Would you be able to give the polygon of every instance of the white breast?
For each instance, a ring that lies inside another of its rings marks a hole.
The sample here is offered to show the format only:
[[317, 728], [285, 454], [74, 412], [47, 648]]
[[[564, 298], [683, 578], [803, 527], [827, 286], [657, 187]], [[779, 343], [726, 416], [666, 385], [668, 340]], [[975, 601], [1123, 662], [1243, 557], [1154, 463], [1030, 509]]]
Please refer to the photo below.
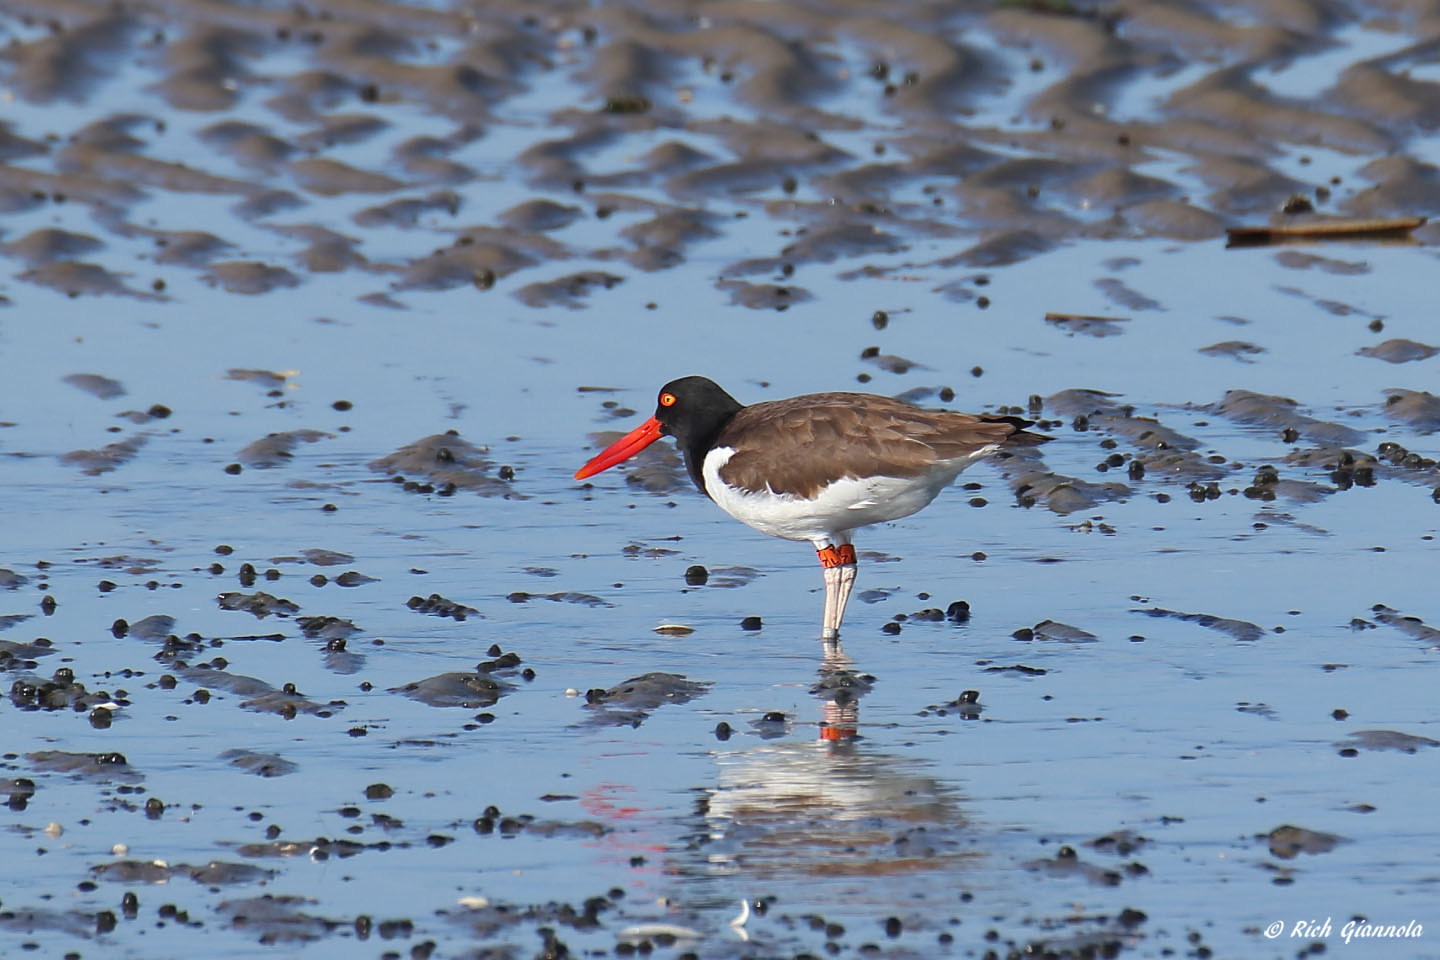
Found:
[[737, 519], [766, 534], [787, 539], [805, 541], [827, 541], [836, 534], [870, 524], [891, 521], [915, 513], [930, 503], [966, 466], [999, 448], [997, 444], [978, 451], [974, 456], [937, 462], [927, 474], [910, 478], [884, 477], [844, 478], [827, 485], [813, 500], [768, 490], [752, 493], [727, 486], [718, 473], [734, 454], [733, 448], [717, 447], [708, 452], [701, 468], [707, 491], [716, 504]]

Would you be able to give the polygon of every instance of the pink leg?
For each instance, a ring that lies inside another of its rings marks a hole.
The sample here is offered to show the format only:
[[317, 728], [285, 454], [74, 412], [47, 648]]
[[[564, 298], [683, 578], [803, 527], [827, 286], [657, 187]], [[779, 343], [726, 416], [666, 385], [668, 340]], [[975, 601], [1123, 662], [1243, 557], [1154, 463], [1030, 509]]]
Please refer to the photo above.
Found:
[[838, 640], [840, 628], [857, 573], [856, 555], [853, 546], [847, 542], [837, 545], [828, 544], [817, 549], [817, 555], [823, 567], [826, 591], [821, 636], [822, 641], [833, 642]]

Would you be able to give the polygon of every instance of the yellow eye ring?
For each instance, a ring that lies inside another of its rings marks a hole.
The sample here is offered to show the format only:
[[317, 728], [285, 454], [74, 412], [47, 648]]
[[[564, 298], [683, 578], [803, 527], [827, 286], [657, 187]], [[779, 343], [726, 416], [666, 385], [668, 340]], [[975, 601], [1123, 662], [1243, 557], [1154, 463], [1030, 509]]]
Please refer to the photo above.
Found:
[[664, 407], [671, 407], [678, 401], [674, 394], [666, 392], [661, 394], [659, 398], [659, 404]]

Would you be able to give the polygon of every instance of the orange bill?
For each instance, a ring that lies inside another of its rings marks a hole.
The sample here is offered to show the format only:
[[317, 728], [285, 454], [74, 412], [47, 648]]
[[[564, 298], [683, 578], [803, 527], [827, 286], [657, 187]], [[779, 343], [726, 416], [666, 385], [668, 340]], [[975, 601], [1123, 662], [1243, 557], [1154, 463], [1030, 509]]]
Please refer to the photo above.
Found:
[[633, 456], [661, 437], [661, 424], [656, 418], [652, 417], [612, 444], [585, 464], [574, 474], [575, 480], [582, 480], [599, 473]]

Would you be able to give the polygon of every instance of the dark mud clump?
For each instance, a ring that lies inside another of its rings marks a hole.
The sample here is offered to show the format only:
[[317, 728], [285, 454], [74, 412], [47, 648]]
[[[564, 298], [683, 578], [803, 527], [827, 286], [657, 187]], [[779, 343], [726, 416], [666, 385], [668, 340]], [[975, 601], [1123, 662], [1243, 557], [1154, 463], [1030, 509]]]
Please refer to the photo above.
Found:
[[[301, 556], [305, 562], [319, 566], [335, 566], [353, 563], [356, 558], [352, 555], [337, 551], [319, 548], [311, 548], [301, 551]], [[271, 558], [271, 563], [278, 563], [285, 562], [285, 558]]]
[[730, 294], [730, 304], [753, 309], [766, 309], [784, 312], [794, 305], [812, 300], [815, 296], [803, 288], [795, 285], [757, 284], [737, 279], [720, 281], [717, 286]]
[[132, 460], [146, 444], [147, 438], [142, 435], [137, 435], [125, 440], [113, 442], [99, 449], [77, 450], [63, 454], [58, 458], [62, 464], [79, 467], [86, 475], [96, 476], [112, 471]]
[[287, 384], [287, 378], [285, 374], [260, 369], [238, 368], [231, 368], [226, 372], [225, 379], [229, 380], [253, 383], [269, 390], [280, 390]]
[[987, 661], [977, 661], [978, 665], [982, 666], [987, 673], [1008, 674], [1021, 677], [1035, 677], [1047, 675], [1048, 671], [1044, 668], [1035, 667], [1023, 664], [1001, 665], [991, 664]]
[[1132, 491], [1128, 485], [1116, 482], [1097, 483], [1043, 469], [1024, 469], [1029, 464], [1002, 462], [1000, 468], [1021, 506], [1030, 506], [1042, 500], [1048, 509], [1062, 516], [1081, 510], [1088, 510], [1105, 501], [1122, 499], [1131, 495]]
[[[1070, 389], [1044, 398], [1045, 408], [1071, 418], [1072, 429], [1081, 433], [1096, 432], [1122, 438], [1135, 449], [1131, 455], [1110, 454], [1096, 466], [1104, 472], [1121, 468], [1135, 481], [1148, 477], [1161, 480], [1195, 482], [1219, 480], [1230, 471], [1201, 453], [1199, 441], [1154, 418], [1136, 416], [1134, 408], [1117, 402], [1113, 396], [1098, 391]], [[1101, 440], [1102, 448], [1115, 446], [1115, 440]]]
[[1081, 860], [1076, 850], [1069, 846], [1062, 846], [1053, 858], [1041, 859], [1028, 862], [1024, 865], [1027, 869], [1054, 877], [1078, 877], [1092, 884], [1102, 886], [1119, 886], [1125, 877], [1121, 871], [1097, 866]]
[[432, 594], [428, 597], [412, 596], [406, 604], [409, 608], [423, 614], [453, 619], [457, 621], [464, 621], [471, 617], [483, 618], [477, 609], [448, 599], [438, 594]]
[[365, 227], [393, 227], [408, 228], [418, 226], [422, 218], [431, 213], [445, 213], [452, 216], [457, 213], [462, 202], [460, 195], [448, 190], [441, 190], [423, 197], [403, 198], [363, 209], [354, 214], [352, 219], [357, 225]]
[[561, 306], [573, 309], [581, 309], [585, 304], [585, 300], [594, 291], [611, 289], [623, 281], [622, 277], [602, 271], [588, 271], [562, 276], [552, 280], [528, 284], [515, 291], [515, 297], [528, 306], [540, 308], [552, 306]]
[[1261, 639], [1265, 634], [1265, 630], [1254, 623], [1208, 614], [1187, 613], [1159, 608], [1140, 608], [1130, 611], [1158, 618], [1167, 618], [1196, 623], [1202, 626], [1228, 635], [1239, 641], [1253, 641]]
[[1227, 357], [1245, 363], [1253, 363], [1252, 358], [1266, 352], [1265, 348], [1247, 341], [1235, 340], [1226, 340], [1201, 348], [1196, 352], [1213, 357]]
[[133, 622], [118, 620], [112, 625], [112, 633], [118, 638], [130, 636], [149, 641], [163, 640], [173, 631], [176, 621], [173, 616], [161, 614], [153, 614]]
[[1128, 829], [1122, 829], [1100, 836], [1086, 843], [1098, 851], [1112, 854], [1118, 856], [1129, 856], [1151, 842], [1149, 838], [1139, 835]]
[[1208, 408], [1213, 412], [1240, 423], [1271, 427], [1280, 430], [1288, 430], [1322, 443], [1355, 444], [1361, 440], [1361, 434], [1353, 428], [1340, 424], [1316, 419], [1300, 412], [1299, 404], [1292, 399], [1237, 389], [1227, 391], [1222, 401]]
[[362, 654], [347, 650], [347, 639], [340, 637], [334, 637], [325, 641], [325, 653], [323, 661], [326, 669], [334, 673], [342, 675], [352, 675], [358, 673], [365, 666], [366, 657]]
[[298, 613], [300, 609], [299, 605], [289, 600], [277, 597], [263, 591], [248, 594], [235, 591], [219, 594], [217, 601], [220, 609], [230, 611], [241, 611], [251, 613], [258, 619], [263, 619], [269, 616], [288, 617]]
[[263, 713], [274, 713], [289, 720], [302, 713], [327, 719], [346, 705], [342, 700], [322, 704], [301, 694], [294, 684], [287, 683], [278, 688], [261, 679], [228, 671], [212, 662], [192, 666], [177, 659], [171, 665], [171, 669], [182, 678], [206, 688], [221, 689], [246, 698], [240, 704], [241, 708]]
[[654, 672], [638, 676], [610, 688], [595, 688], [586, 692], [584, 708], [591, 713], [586, 724], [596, 726], [627, 725], [637, 727], [656, 709], [663, 705], [685, 703], [704, 695], [710, 687], [710, 683], [691, 681], [680, 675]]
[[[61, 933], [83, 939], [90, 938], [98, 932], [105, 932], [101, 927], [108, 926], [113, 927], [113, 913], [107, 921], [99, 921], [96, 914], [77, 910], [63, 912], [31, 908], [0, 910], [0, 929], [9, 931], [16, 935], [33, 935], [43, 932]], [[22, 949], [37, 949], [36, 941], [28, 941], [22, 945]]]
[[[392, 479], [412, 492], [448, 495], [458, 490], [469, 490], [485, 496], [515, 496], [511, 482], [490, 473], [497, 465], [488, 456], [488, 449], [472, 445], [453, 430], [442, 434], [432, 435], [404, 446], [392, 453], [371, 462], [368, 467], [373, 471], [392, 475]], [[407, 478], [422, 476], [423, 482]]]
[[[1280, 496], [1297, 503], [1314, 503], [1336, 492], [1337, 488], [1317, 483], [1280, 476], [1277, 467], [1267, 464], [1258, 468], [1250, 485], [1242, 490], [1243, 495], [1250, 499], [1271, 501]], [[1358, 482], [1362, 485], [1373, 485], [1373, 472], [1364, 467], [1336, 473], [1337, 481], [1348, 487]]]
[[218, 755], [220, 759], [249, 773], [265, 778], [284, 776], [296, 772], [299, 768], [297, 764], [287, 760], [276, 754], [261, 753], [241, 748], [233, 748]]
[[513, 603], [524, 603], [536, 599], [547, 600], [552, 602], [571, 603], [593, 608], [605, 608], [614, 607], [612, 603], [594, 595], [577, 592], [567, 591], [544, 594], [540, 594], [517, 591], [507, 595], [507, 599]]
[[1403, 338], [1393, 338], [1369, 347], [1363, 347], [1356, 351], [1358, 355], [1382, 360], [1394, 364], [1426, 360], [1440, 352], [1439, 348]]
[[304, 616], [296, 618], [296, 623], [307, 638], [327, 641], [336, 640], [344, 640], [360, 632], [361, 628], [348, 619], [326, 616]]
[[1375, 622], [1390, 626], [1417, 640], [1433, 644], [1440, 644], [1440, 629], [1430, 625], [1418, 617], [1403, 614], [1383, 604], [1377, 604], [1371, 609]]
[[198, 268], [206, 267], [218, 257], [233, 249], [233, 245], [208, 232], [201, 230], [176, 230], [170, 231], [158, 230], [151, 233], [157, 250], [152, 254], [153, 261], [159, 264]]
[[1329, 852], [1344, 841], [1343, 837], [1287, 824], [1277, 827], [1259, 838], [1267, 843], [1269, 850], [1273, 855], [1282, 859], [1293, 859], [1302, 853], [1315, 855]]
[[169, 864], [163, 861], [121, 860], [93, 867], [90, 872], [98, 879], [125, 884], [161, 884], [176, 878], [186, 878], [205, 886], [223, 886], [267, 881], [275, 876], [274, 871], [247, 864], [211, 860], [203, 865], [191, 865], [183, 863]]
[[[47, 642], [23, 643], [0, 639], [0, 670], [32, 670], [38, 668], [38, 659], [55, 653], [54, 647]], [[0, 618], [0, 620], [8, 620], [13, 618]], [[21, 616], [20, 620], [29, 619]]]
[[917, 711], [917, 716], [945, 716], [954, 715], [966, 720], [975, 720], [980, 718], [985, 708], [980, 700], [980, 691], [971, 689], [962, 691], [956, 698], [942, 704], [930, 704]]
[[106, 782], [137, 783], [145, 778], [139, 771], [130, 766], [125, 756], [116, 752], [90, 754], [56, 750], [45, 750], [28, 753], [24, 756], [38, 770], [73, 774], [86, 779]]
[[1098, 638], [1095, 634], [1067, 624], [1047, 619], [1036, 624], [1031, 628], [1022, 628], [1011, 635], [1016, 639], [1027, 641], [1051, 641], [1077, 644], [1098, 642]]
[[217, 285], [229, 293], [247, 295], [265, 294], [274, 290], [299, 286], [301, 279], [286, 268], [257, 261], [225, 261], [210, 264], [210, 270], [203, 278]]
[[[752, 582], [761, 576], [761, 572], [751, 566], [731, 566], [719, 567], [707, 571], [707, 576], [704, 581], [704, 585], [717, 589], [732, 589], [744, 586]], [[686, 579], [689, 583], [688, 570]]]
[[295, 161], [288, 165], [288, 171], [304, 189], [321, 196], [337, 196], [354, 193], [379, 194], [394, 192], [403, 186], [402, 182], [386, 175], [360, 169], [336, 160], [320, 157], [313, 157]]
[[389, 692], [400, 694], [430, 706], [476, 708], [492, 706], [513, 687], [494, 678], [487, 672], [449, 672], [391, 688]]
[[160, 301], [166, 298], [151, 292], [135, 289], [126, 283], [122, 276], [97, 264], [72, 261], [60, 261], [32, 268], [17, 275], [20, 280], [54, 290], [72, 298], [83, 296], [121, 296], [149, 302]]
[[1125, 331], [1124, 324], [1129, 322], [1129, 318], [1112, 318], [1099, 316], [1053, 313], [1046, 313], [1044, 319], [1046, 323], [1065, 331], [1069, 335], [1081, 335], [1099, 338], [1121, 335]]
[[43, 228], [31, 232], [12, 242], [0, 245], [0, 252], [22, 261], [33, 267], [74, 259], [103, 249], [104, 243], [91, 235], [76, 233], [56, 228]]
[[334, 435], [321, 431], [308, 429], [273, 433], [251, 443], [237, 452], [236, 459], [246, 466], [259, 469], [275, 468], [290, 463], [294, 456], [294, 450], [302, 444], [314, 443], [326, 439], [333, 439]]
[[365, 584], [379, 582], [378, 578], [368, 576], [357, 571], [351, 570], [342, 573], [335, 577], [333, 582], [339, 586], [349, 588], [361, 586]]
[[1427, 748], [1440, 747], [1440, 741], [1422, 736], [1387, 730], [1363, 730], [1352, 732], [1347, 740], [1338, 742], [1342, 754], [1354, 755], [1357, 750], [1382, 751], [1396, 751], [1413, 754]]
[[886, 372], [901, 375], [908, 373], [914, 370], [927, 370], [931, 369], [923, 364], [898, 355], [881, 353], [878, 347], [869, 347], [862, 350], [860, 357], [863, 362], [871, 364]]
[[[369, 850], [381, 852], [396, 848], [410, 846], [408, 842], [395, 843], [388, 840], [380, 840], [369, 844], [347, 839], [320, 837], [313, 840], [277, 840], [266, 843], [250, 843], [238, 845], [235, 852], [250, 858], [287, 858], [304, 857], [320, 862], [332, 858], [347, 859]], [[379, 812], [373, 818], [376, 825], [388, 830], [397, 829], [403, 826], [403, 822]], [[350, 815], [347, 810], [341, 815]]]
[[[123, 696], [118, 699], [105, 690], [89, 691], [84, 684], [76, 680], [70, 667], [62, 667], [48, 680], [21, 676], [12, 682], [8, 696], [9, 702], [20, 710], [68, 710], [79, 712], [94, 710], [92, 725], [101, 729], [109, 725], [114, 708], [128, 706], [129, 702]], [[6, 658], [0, 656], [0, 666], [4, 666]]]
[[1440, 398], [1428, 392], [1394, 388], [1385, 391], [1387, 396], [1384, 407], [1385, 415], [1395, 421], [1412, 425], [1427, 433], [1440, 430]]
[[304, 896], [289, 894], [265, 894], [260, 896], [235, 900], [222, 900], [215, 908], [218, 916], [236, 930], [264, 945], [287, 944], [301, 944], [318, 940], [340, 927], [353, 925], [353, 919], [342, 920], [326, 918], [306, 911], [317, 902]]
[[73, 374], [62, 378], [64, 382], [76, 387], [102, 400], [112, 399], [125, 395], [126, 391], [121, 382], [95, 374]]

